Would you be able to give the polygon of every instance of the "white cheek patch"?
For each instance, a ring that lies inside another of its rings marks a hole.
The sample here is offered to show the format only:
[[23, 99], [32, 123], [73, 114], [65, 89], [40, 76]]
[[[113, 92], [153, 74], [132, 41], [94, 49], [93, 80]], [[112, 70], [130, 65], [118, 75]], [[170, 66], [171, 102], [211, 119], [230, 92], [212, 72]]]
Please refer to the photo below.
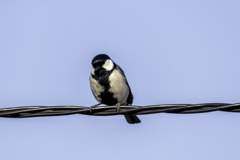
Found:
[[108, 59], [108, 61], [107, 59], [102, 67], [106, 69], [106, 71], [111, 71], [113, 69], [114, 65], [115, 64], [111, 61], [113, 60]]
[[95, 75], [95, 72], [94, 74], [95, 70], [92, 66], [91, 70], [91, 74], [94, 75]]

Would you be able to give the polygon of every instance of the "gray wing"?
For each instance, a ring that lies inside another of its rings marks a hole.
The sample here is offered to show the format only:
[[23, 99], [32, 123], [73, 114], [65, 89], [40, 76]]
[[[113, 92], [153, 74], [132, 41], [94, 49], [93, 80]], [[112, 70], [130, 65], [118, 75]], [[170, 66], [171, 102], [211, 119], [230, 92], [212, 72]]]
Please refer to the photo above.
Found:
[[118, 69], [125, 78], [125, 81], [129, 89], [129, 94], [127, 100], [127, 104], [130, 104], [130, 106], [133, 102], [133, 96], [131, 90], [131, 89], [128, 83], [125, 75], [124, 72], [120, 67], [120, 65], [119, 67], [116, 63], [116, 69]]

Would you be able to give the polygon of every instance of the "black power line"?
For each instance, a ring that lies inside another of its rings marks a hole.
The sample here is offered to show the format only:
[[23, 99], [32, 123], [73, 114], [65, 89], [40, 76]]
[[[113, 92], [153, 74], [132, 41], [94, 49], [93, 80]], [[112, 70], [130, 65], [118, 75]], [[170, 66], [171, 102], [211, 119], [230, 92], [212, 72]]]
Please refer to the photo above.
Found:
[[137, 115], [147, 114], [160, 113], [175, 113], [182, 114], [199, 113], [215, 111], [239, 112], [240, 112], [240, 103], [231, 104], [227, 103], [206, 103], [204, 104], [165, 104], [161, 105], [139, 106], [121, 106], [121, 111], [117, 114], [115, 106], [103, 106], [96, 108], [94, 108], [91, 113], [89, 107], [79, 106], [30, 106], [18, 107], [6, 108], [0, 109], [0, 117], [15, 118], [39, 117], [44, 116], [56, 116], [76, 114], [81, 114], [99, 116], [121, 115], [132, 115], [130, 114]]

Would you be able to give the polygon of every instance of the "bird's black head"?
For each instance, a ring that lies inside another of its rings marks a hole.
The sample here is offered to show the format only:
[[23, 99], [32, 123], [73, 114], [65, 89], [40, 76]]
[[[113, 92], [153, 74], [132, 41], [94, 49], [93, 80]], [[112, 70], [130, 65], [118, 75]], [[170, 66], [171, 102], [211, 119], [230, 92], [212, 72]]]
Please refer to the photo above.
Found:
[[110, 57], [108, 55], [104, 54], [100, 54], [96, 56], [95, 56], [92, 61], [92, 65], [97, 62], [100, 61], [104, 62], [108, 59], [110, 59]]
[[92, 61], [92, 70], [91, 72], [93, 76], [97, 79], [102, 80], [107, 78], [115, 67], [116, 67], [116, 65], [111, 59], [108, 55], [104, 54], [100, 54], [96, 56], [95, 56]]

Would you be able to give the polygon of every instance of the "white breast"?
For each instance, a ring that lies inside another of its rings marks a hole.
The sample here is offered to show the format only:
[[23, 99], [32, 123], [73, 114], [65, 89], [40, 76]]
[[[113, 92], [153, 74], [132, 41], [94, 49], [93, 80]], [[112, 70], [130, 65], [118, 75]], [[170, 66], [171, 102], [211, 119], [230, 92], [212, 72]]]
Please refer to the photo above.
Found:
[[94, 77], [93, 79], [90, 73], [90, 79], [89, 77], [90, 82], [90, 86], [93, 94], [95, 98], [98, 102], [100, 102], [103, 100], [99, 97], [98, 97], [101, 93], [102, 91], [103, 93], [105, 88], [98, 83], [96, 79], [95, 81]]
[[126, 83], [126, 79], [125, 78], [119, 71], [120, 70], [115, 69], [110, 75], [109, 77], [110, 87], [109, 91], [113, 94], [115, 99], [116, 98], [118, 102], [122, 105], [122, 104], [126, 104], [127, 98], [129, 94], [129, 89]]

